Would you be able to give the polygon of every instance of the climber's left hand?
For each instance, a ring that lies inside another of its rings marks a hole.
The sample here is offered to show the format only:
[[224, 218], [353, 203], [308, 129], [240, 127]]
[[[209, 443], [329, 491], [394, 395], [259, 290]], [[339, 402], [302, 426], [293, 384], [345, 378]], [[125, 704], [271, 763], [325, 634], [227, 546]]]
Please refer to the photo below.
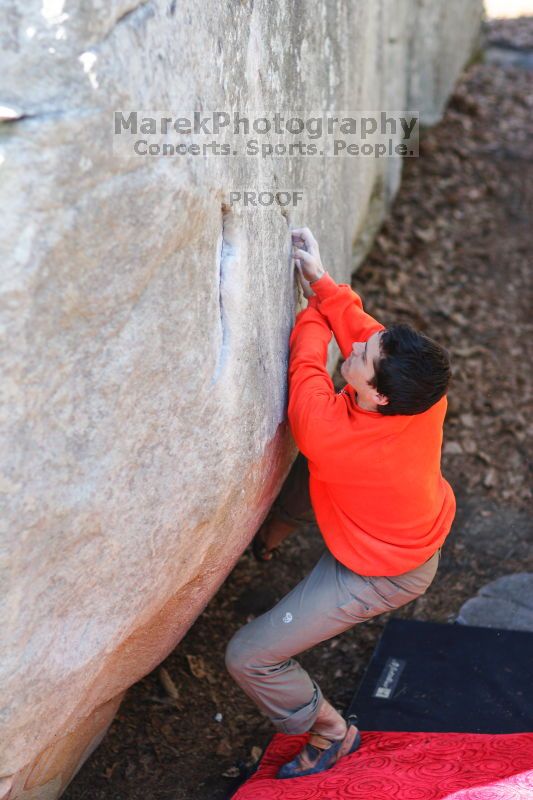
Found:
[[305, 280], [309, 282], [317, 280], [326, 273], [322, 264], [318, 244], [309, 228], [304, 227], [302, 228], [296, 228], [291, 231], [293, 243], [292, 251], [296, 266], [300, 270]]

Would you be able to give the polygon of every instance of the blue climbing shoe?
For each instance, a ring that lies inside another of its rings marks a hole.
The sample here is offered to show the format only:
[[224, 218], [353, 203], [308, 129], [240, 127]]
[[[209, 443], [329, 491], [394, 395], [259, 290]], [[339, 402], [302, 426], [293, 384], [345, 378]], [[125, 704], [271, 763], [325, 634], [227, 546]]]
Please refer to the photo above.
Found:
[[356, 751], [361, 743], [361, 736], [357, 728], [357, 718], [351, 715], [346, 719], [347, 725], [347, 732], [342, 740], [332, 740], [311, 731], [309, 740], [293, 760], [283, 765], [277, 773], [277, 778], [285, 779], [317, 774], [331, 768], [343, 757]]

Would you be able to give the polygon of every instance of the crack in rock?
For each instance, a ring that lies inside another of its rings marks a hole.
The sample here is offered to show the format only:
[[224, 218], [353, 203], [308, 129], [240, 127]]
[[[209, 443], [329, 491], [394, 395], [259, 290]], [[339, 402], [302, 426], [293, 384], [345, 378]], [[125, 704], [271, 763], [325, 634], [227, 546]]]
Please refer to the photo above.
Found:
[[102, 42], [111, 35], [117, 26], [132, 20], [130, 19], [138, 13], [140, 21], [144, 21], [154, 16], [155, 14], [155, 8], [153, 7], [152, 0], [144, 0], [133, 8], [132, 8], [122, 13], [114, 22], [112, 26], [102, 39]]
[[229, 285], [232, 264], [237, 258], [238, 251], [235, 220], [228, 205], [222, 204], [222, 231], [219, 244], [218, 267], [219, 318], [221, 337], [221, 345], [217, 362], [211, 383], [215, 383], [219, 378], [228, 360], [230, 348], [230, 329], [227, 302], [230, 290]]

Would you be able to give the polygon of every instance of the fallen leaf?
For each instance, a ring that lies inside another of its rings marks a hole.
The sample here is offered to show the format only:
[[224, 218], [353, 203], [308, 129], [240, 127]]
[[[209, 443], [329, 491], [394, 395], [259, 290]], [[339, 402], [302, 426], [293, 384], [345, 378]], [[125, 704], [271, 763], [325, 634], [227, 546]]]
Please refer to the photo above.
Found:
[[207, 678], [207, 673], [203, 659], [201, 656], [187, 654], [186, 656], [189, 666], [191, 672], [193, 676], [199, 679]]
[[488, 349], [480, 345], [476, 345], [468, 347], [451, 347], [452, 354], [460, 357], [469, 358], [475, 355], [484, 355], [488, 353]]
[[164, 667], [160, 667], [158, 672], [159, 678], [163, 687], [169, 696], [170, 697], [175, 700], [179, 700], [180, 695], [178, 690], [173, 680], [168, 672]]
[[217, 746], [215, 751], [216, 755], [226, 757], [226, 758], [231, 756], [233, 752], [232, 747], [230, 743], [227, 739], [221, 739]]
[[234, 766], [233, 766], [228, 769], [222, 773], [222, 777], [233, 778], [237, 777], [240, 775], [240, 771], [238, 767]]
[[497, 481], [497, 474], [495, 468], [490, 468], [485, 475], [483, 483], [486, 488], [491, 488], [495, 486]]
[[446, 455], [458, 455], [463, 453], [463, 449], [460, 443], [455, 441], [449, 441], [444, 444], [443, 453]]
[[462, 441], [462, 445], [463, 449], [466, 453], [471, 455], [477, 453], [477, 444], [474, 439], [470, 438], [464, 438]]
[[425, 229], [415, 228], [414, 233], [417, 238], [425, 243], [433, 242], [435, 240], [436, 236], [435, 230], [431, 228]]
[[253, 746], [251, 749], [250, 753], [250, 757], [253, 764], [257, 763], [260, 759], [262, 755], [263, 751], [259, 746]]

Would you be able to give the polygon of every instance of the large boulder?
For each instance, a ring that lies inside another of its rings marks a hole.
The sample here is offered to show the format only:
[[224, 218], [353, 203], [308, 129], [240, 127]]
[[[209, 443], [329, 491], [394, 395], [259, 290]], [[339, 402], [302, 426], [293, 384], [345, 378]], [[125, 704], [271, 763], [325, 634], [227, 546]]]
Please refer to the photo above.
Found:
[[[400, 183], [401, 160], [388, 158], [126, 157], [113, 149], [113, 111], [138, 109], [176, 116], [219, 110], [291, 116], [340, 109], [414, 109], [427, 124], [438, 119], [458, 74], [477, 42], [482, 0], [384, 0], [348, 2], [202, 2], [5, 0], [1, 9], [0, 99], [1, 284], [3, 449], [0, 490], [6, 503], [1, 561], [0, 798], [56, 798], [104, 734], [127, 687], [151, 670], [172, 650], [227, 575], [263, 519], [296, 454], [286, 423], [288, 337], [299, 302], [290, 265], [289, 224], [308, 224], [318, 237], [326, 266], [337, 280], [348, 281]], [[303, 190], [299, 206], [231, 207], [230, 192]]]

